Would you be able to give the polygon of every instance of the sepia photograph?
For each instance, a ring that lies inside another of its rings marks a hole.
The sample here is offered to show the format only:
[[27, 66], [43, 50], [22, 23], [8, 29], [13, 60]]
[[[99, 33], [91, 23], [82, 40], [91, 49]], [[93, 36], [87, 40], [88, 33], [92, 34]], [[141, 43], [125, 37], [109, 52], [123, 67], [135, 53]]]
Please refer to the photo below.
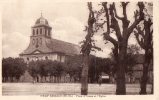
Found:
[[124, 95], [154, 95], [154, 49], [153, 34], [154, 30], [153, 21], [153, 9], [154, 3], [146, 1], [138, 1], [112, 2], [107, 0], [99, 2], [51, 2], [51, 0], [8, 0], [3, 2], [1, 15], [2, 31], [2, 55], [1, 59], [2, 65], [2, 73], [1, 77], [2, 81], [2, 96], [35, 96], [50, 95], [54, 96], [59, 95], [59, 96], [70, 95]]

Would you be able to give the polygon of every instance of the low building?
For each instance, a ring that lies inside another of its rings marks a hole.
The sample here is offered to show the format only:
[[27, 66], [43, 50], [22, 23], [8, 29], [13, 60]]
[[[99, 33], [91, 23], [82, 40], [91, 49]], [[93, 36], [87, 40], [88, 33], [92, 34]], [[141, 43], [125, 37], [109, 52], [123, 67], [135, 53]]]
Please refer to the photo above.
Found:
[[102, 71], [101, 77], [102, 83], [109, 83], [110, 81], [110, 76], [107, 74], [103, 72]]
[[[139, 83], [141, 80], [143, 73], [143, 69], [144, 59], [144, 55], [142, 54], [136, 54], [134, 58], [137, 58], [135, 60], [136, 64], [132, 67], [132, 75], [128, 74], [126, 74], [126, 82], [129, 83]], [[150, 66], [149, 65], [148, 79], [148, 83], [152, 83], [153, 77], [153, 67], [152, 62]]]

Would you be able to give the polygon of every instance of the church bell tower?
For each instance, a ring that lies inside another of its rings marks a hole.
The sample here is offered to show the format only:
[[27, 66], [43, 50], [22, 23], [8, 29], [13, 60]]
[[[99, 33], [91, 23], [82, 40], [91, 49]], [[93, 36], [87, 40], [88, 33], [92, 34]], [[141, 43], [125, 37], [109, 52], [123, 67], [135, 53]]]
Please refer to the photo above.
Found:
[[51, 39], [51, 32], [52, 28], [50, 27], [48, 22], [47, 19], [44, 18], [41, 12], [41, 17], [37, 19], [34, 26], [32, 26], [32, 33], [30, 37], [30, 41], [32, 45], [33, 45], [37, 48], [41, 45], [42, 45], [44, 40], [47, 38], [47, 39]]

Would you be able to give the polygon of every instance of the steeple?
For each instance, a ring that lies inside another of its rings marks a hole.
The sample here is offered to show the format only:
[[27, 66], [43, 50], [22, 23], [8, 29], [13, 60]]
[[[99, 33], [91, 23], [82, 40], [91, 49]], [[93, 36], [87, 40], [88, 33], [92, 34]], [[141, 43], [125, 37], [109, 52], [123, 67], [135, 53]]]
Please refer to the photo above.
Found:
[[40, 18], [37, 19], [34, 26], [32, 28], [32, 36], [45, 36], [43, 37], [51, 38], [51, 32], [52, 28], [50, 27], [48, 22], [47, 19], [44, 18], [41, 10], [41, 14]]
[[42, 14], [42, 9], [41, 12], [41, 17], [43, 17]]

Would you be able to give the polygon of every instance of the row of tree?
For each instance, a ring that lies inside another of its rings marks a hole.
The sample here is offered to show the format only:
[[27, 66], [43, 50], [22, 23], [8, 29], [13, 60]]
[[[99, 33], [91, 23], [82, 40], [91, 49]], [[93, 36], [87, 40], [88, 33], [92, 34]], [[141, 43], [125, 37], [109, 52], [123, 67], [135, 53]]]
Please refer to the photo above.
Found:
[[17, 82], [22, 74], [23, 75], [27, 67], [26, 64], [23, 59], [19, 58], [14, 58], [8, 57], [10, 58], [3, 58], [2, 63], [2, 78], [3, 76], [2, 81], [4, 82], [8, 81], [8, 79], [9, 77], [12, 82], [14, 77], [15, 79], [16, 77]]
[[[16, 81], [18, 81], [23, 74], [24, 76], [25, 71], [28, 71], [29, 73], [33, 78], [33, 80], [35, 80], [38, 82], [42, 82], [41, 78], [42, 79], [43, 78], [46, 83], [46, 77], [47, 77], [51, 78], [48, 80], [51, 80], [52, 76], [56, 78], [58, 83], [61, 77], [62, 76], [69, 75], [70, 79], [74, 79], [74, 80], [79, 82], [81, 78], [82, 64], [82, 55], [78, 55], [76, 56], [72, 56], [67, 59], [65, 63], [55, 61], [47, 60], [42, 60], [32, 61], [27, 64], [27, 63], [23, 62], [25, 61], [21, 58], [10, 58], [12, 57], [7, 58], [3, 58], [2, 63], [2, 72], [3, 82], [5, 82], [9, 81], [8, 79], [13, 82], [13, 81], [16, 77]], [[110, 58], [103, 58], [92, 56], [91, 57], [89, 67], [89, 74], [88, 74], [90, 82], [93, 83], [98, 81], [98, 77], [101, 72], [109, 73], [110, 72], [111, 62]]]
[[46, 82], [46, 77], [50, 77], [51, 78], [52, 76], [56, 77], [58, 81], [60, 81], [58, 80], [62, 77], [61, 76], [65, 69], [64, 70], [65, 66], [64, 63], [56, 62], [58, 61], [44, 60], [40, 60], [36, 61], [33, 61], [29, 63], [28, 67], [28, 71], [35, 81], [36, 80], [38, 81], [36, 82], [41, 82], [39, 79], [39, 75], [41, 78], [41, 80], [44, 76]]

